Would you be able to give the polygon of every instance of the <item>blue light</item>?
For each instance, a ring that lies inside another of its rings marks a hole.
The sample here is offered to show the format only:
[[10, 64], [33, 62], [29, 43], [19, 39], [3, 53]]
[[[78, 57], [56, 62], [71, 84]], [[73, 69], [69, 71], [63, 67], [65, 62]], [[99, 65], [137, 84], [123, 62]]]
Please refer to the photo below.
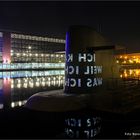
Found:
[[69, 37], [69, 32], [67, 32], [66, 35], [66, 45], [65, 49], [66, 53], [67, 54], [69, 50], [69, 44], [70, 46], [69, 42], [70, 44]]

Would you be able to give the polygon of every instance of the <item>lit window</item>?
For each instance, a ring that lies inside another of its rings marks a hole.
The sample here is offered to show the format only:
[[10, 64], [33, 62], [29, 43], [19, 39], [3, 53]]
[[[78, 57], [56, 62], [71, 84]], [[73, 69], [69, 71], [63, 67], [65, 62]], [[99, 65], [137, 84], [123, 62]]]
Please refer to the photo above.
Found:
[[31, 46], [29, 46], [28, 49], [31, 49]]
[[22, 104], [22, 102], [20, 101], [18, 103], [20, 107]]
[[122, 78], [122, 75], [120, 75], [120, 78]]
[[15, 107], [15, 103], [13, 101], [11, 104], [12, 109], [13, 108]]
[[126, 61], [123, 61], [124, 64], [126, 64]]

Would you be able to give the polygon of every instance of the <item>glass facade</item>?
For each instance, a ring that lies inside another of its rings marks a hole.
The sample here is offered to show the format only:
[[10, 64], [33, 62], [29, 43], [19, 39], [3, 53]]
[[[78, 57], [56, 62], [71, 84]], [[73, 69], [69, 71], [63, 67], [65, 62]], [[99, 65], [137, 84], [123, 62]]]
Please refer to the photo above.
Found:
[[65, 57], [64, 53], [59, 53], [62, 52], [65, 50], [65, 40], [56, 38], [43, 37], [27, 35], [12, 33], [10, 33], [11, 39], [10, 55], [11, 54], [10, 60], [11, 58], [10, 63], [7, 63], [2, 60], [2, 56], [6, 56], [5, 52], [2, 51], [4, 46], [3, 39], [3, 34], [4, 33], [0, 32], [0, 69], [33, 69], [60, 68], [64, 68], [64, 65]]
[[48, 38], [42, 37], [33, 36], [25, 35], [11, 34], [11, 55], [12, 57], [11, 62], [14, 63], [19, 63], [17, 62], [24, 63], [42, 63], [47, 62], [56, 63], [64, 61], [64, 55], [55, 53], [59, 51], [64, 51], [64, 45], [65, 41], [61, 39]]

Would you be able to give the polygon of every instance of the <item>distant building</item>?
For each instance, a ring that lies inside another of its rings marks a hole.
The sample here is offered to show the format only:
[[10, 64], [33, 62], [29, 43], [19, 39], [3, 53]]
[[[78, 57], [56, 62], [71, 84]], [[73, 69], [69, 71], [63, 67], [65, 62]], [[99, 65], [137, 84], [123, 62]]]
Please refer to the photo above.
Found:
[[129, 54], [122, 54], [116, 55], [117, 62], [116, 60], [116, 62], [121, 65], [139, 65], [140, 63], [140, 53], [133, 53]]
[[59, 53], [65, 50], [65, 40], [63, 39], [46, 37], [33, 35], [28, 35], [20, 33], [16, 33], [4, 31], [1, 31], [0, 34], [0, 69], [7, 69], [36, 69], [40, 68], [44, 69], [49, 68], [64, 68], [64, 62], [65, 58], [64, 53]]

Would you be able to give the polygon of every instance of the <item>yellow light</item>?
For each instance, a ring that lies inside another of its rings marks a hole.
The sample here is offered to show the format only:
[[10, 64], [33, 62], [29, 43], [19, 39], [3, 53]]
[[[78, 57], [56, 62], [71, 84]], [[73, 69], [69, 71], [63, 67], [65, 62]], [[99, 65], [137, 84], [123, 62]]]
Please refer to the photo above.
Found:
[[129, 62], [132, 63], [134, 62], [130, 59]]
[[123, 58], [127, 59], [129, 57], [126, 56]]
[[126, 64], [126, 61], [123, 61], [124, 64]]
[[121, 73], [120, 78], [122, 78], [122, 74]]
[[136, 70], [136, 75], [139, 75], [139, 70]]
[[126, 72], [124, 75], [126, 78], [128, 76]]
[[129, 74], [132, 75], [132, 70], [129, 70]]
[[135, 61], [137, 62], [135, 63], [139, 63], [138, 57]]
[[116, 63], [119, 63], [119, 60], [116, 60]]
[[35, 54], [35, 56], [38, 56], [38, 54]]
[[45, 54], [41, 54], [42, 58], [44, 55]]

